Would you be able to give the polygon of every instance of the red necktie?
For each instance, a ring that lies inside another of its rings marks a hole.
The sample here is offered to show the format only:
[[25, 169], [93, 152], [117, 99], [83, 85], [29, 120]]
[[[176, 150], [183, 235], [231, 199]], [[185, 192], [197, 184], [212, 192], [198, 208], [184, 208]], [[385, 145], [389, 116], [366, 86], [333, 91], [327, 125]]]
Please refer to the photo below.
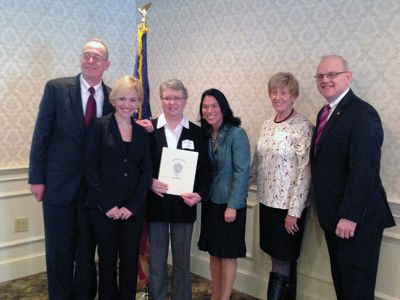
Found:
[[85, 123], [88, 128], [92, 120], [96, 118], [96, 102], [94, 97], [95, 91], [96, 90], [92, 87], [89, 88], [90, 95], [87, 102], [85, 114]]
[[319, 140], [321, 136], [325, 126], [328, 120], [329, 115], [331, 107], [328, 103], [327, 105], [325, 105], [320, 117], [317, 132], [314, 143], [314, 154], [315, 154]]

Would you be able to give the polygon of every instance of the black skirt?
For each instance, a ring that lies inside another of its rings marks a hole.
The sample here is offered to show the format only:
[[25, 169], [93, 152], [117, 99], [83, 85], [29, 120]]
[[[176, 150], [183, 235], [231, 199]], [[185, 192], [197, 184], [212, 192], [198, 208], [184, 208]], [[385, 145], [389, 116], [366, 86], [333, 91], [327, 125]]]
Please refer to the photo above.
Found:
[[301, 217], [298, 222], [299, 231], [292, 235], [287, 232], [284, 226], [285, 219], [289, 210], [285, 209], [281, 209], [269, 207], [262, 204], [260, 204], [260, 220], [259, 224], [260, 228], [260, 248], [273, 258], [286, 261], [296, 261], [300, 254], [305, 222], [306, 210], [308, 209], [304, 209]]
[[227, 206], [226, 204], [216, 204], [208, 201], [203, 203], [202, 204], [201, 229], [200, 238], [198, 244], [200, 250], [209, 252], [210, 255], [222, 258], [234, 258], [245, 257], [246, 253], [245, 236], [246, 214], [246, 207], [241, 209], [236, 209], [236, 218], [234, 222], [228, 223], [224, 221], [224, 213]]

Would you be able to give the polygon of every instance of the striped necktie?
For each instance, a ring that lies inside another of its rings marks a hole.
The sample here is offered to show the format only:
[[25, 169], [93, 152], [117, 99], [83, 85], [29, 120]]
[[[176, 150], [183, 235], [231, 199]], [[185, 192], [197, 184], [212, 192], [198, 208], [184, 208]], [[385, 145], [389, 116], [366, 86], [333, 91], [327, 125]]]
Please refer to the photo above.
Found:
[[318, 143], [328, 119], [331, 107], [328, 103], [327, 105], [325, 105], [322, 112], [320, 116], [319, 123], [318, 127], [317, 132], [314, 143], [314, 154], [315, 154], [318, 144]]

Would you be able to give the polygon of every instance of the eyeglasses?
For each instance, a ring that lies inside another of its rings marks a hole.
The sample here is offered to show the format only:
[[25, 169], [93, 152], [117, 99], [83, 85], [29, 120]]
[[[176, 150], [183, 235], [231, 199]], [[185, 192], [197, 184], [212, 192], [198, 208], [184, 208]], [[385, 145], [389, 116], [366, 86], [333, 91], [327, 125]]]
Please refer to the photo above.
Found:
[[349, 72], [347, 71], [344, 71], [340, 72], [330, 72], [323, 74], [317, 74], [313, 77], [315, 78], [319, 81], [322, 81], [325, 76], [329, 79], [331, 80], [335, 79], [338, 75], [343, 74]]
[[172, 102], [170, 101], [178, 102], [182, 101], [186, 99], [186, 97], [161, 97], [162, 100], [166, 102]]
[[82, 59], [87, 62], [90, 62], [91, 58], [94, 63], [98, 63], [107, 60], [107, 58], [101, 56], [96, 54], [82, 53], [84, 54], [80, 55], [81, 59]]

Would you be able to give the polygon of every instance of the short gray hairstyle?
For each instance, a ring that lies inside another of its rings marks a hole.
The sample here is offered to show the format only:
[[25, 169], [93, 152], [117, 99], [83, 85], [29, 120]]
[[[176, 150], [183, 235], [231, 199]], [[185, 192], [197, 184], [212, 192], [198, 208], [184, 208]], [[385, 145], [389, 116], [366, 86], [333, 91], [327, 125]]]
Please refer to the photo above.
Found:
[[184, 92], [183, 93], [185, 98], [188, 98], [188, 93], [186, 88], [180, 80], [176, 79], [171, 79], [164, 82], [160, 85], [160, 98], [162, 98], [163, 94], [163, 92], [167, 89], [171, 89]]

